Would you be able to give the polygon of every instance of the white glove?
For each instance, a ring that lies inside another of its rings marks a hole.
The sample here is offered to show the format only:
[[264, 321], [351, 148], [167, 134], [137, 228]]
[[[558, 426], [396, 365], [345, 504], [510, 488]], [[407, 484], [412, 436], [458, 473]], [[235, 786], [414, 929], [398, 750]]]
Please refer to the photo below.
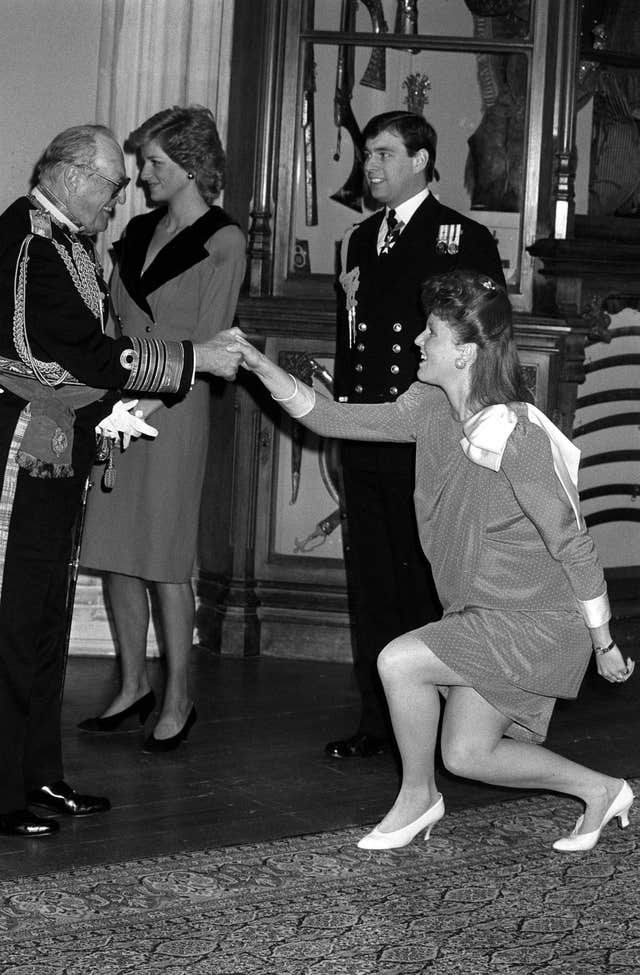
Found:
[[136, 438], [143, 434], [152, 437], [157, 437], [158, 430], [146, 423], [142, 418], [142, 411], [130, 412], [138, 404], [138, 399], [127, 402], [119, 401], [113, 406], [111, 414], [103, 419], [96, 427], [96, 432], [115, 441], [119, 440], [122, 434], [122, 450], [126, 449], [132, 437]]

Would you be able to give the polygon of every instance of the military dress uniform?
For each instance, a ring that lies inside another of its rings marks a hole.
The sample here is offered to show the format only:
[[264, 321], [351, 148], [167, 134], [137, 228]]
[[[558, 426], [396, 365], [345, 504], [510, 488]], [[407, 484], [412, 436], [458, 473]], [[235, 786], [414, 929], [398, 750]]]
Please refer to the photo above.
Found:
[[[420, 301], [421, 286], [428, 277], [461, 267], [485, 273], [501, 284], [505, 282], [495, 241], [487, 228], [442, 205], [430, 193], [391, 242], [378, 253], [378, 239], [386, 211], [380, 210], [350, 231], [343, 244], [339, 283], [334, 392], [337, 401], [356, 403], [394, 402], [416, 378], [419, 353], [413, 341], [426, 325]], [[389, 737], [388, 714], [376, 667], [378, 654], [392, 638], [440, 617], [441, 611], [430, 570], [419, 543], [414, 512], [414, 447], [409, 445], [344, 442], [341, 446], [342, 469], [347, 525], [345, 553], [353, 628], [354, 669], [363, 707], [358, 734], [383, 739]]]
[[26, 808], [28, 791], [63, 778], [60, 732], [60, 709], [65, 655], [67, 578], [73, 531], [84, 486], [96, 453], [95, 425], [110, 413], [118, 389], [186, 394], [194, 376], [193, 344], [125, 338], [114, 340], [103, 335], [106, 291], [92, 246], [36, 188], [33, 195], [16, 200], [0, 217], [0, 470], [3, 480], [0, 501], [0, 813]]

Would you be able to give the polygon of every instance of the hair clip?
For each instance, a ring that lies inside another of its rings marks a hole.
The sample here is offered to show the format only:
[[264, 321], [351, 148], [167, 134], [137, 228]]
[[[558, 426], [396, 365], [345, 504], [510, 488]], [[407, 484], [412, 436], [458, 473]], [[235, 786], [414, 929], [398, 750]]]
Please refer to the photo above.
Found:
[[484, 288], [488, 290], [497, 290], [497, 287], [493, 280], [488, 278], [484, 279], [481, 279], [479, 283]]

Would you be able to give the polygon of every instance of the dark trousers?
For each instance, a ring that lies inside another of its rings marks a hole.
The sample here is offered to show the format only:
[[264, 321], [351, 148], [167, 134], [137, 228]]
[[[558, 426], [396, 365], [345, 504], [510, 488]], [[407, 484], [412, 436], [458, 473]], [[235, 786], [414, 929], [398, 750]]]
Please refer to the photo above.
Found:
[[359, 732], [384, 738], [390, 735], [389, 718], [383, 691], [376, 669], [377, 657], [386, 644], [403, 633], [439, 618], [441, 611], [429, 565], [420, 546], [415, 518], [413, 498], [413, 471], [368, 471], [355, 469], [344, 464], [342, 472], [347, 525], [345, 553], [353, 634], [354, 669], [362, 704]]
[[27, 790], [63, 777], [61, 746], [60, 713], [66, 646], [66, 598], [69, 560], [72, 542], [72, 532], [84, 482], [82, 474], [73, 478], [47, 479], [34, 478], [19, 469], [2, 578], [0, 605], [0, 813], [25, 807]]

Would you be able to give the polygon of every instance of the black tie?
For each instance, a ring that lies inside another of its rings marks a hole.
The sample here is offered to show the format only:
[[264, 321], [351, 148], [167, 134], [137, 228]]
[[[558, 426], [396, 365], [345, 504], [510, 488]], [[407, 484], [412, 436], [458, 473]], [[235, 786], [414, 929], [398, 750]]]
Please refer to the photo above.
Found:
[[387, 214], [387, 229], [380, 253], [381, 256], [389, 253], [391, 248], [394, 244], [399, 236], [403, 226], [403, 222], [398, 222], [395, 209], [390, 209]]

